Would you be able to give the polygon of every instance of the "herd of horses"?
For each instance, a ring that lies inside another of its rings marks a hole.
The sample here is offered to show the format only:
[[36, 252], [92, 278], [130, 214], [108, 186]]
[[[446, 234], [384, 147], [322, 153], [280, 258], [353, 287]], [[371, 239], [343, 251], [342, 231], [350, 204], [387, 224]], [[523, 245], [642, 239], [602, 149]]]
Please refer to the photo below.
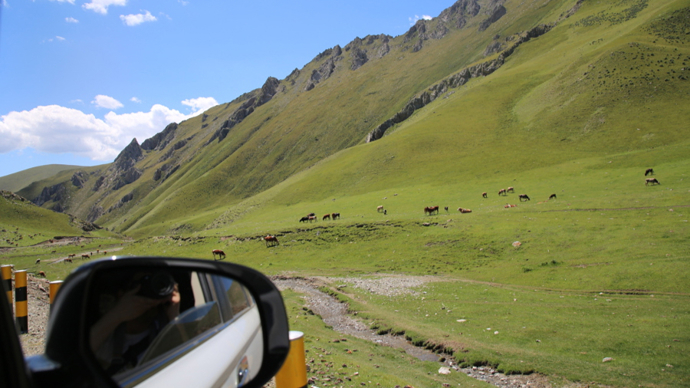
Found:
[[[263, 238], [267, 247], [279, 245], [277, 237], [272, 235], [268, 235]], [[437, 205], [424, 207], [424, 215], [430, 215], [439, 214], [440, 207]], [[312, 222], [317, 221], [316, 213], [310, 213], [300, 218], [299, 222]], [[221, 249], [213, 249], [212, 254], [215, 261], [218, 256], [218, 260], [222, 260], [226, 258], [226, 254]], [[328, 213], [322, 216], [322, 221], [340, 219], [340, 213]], [[514, 193], [514, 187], [498, 190], [498, 195], [507, 196], [508, 193]], [[660, 185], [660, 182], [655, 178], [647, 178], [644, 185]], [[526, 201], [530, 201], [530, 197], [526, 194], [522, 194], [518, 195], [520, 202]], [[472, 213], [471, 209], [459, 207], [457, 210], [461, 213]], [[645, 171], [645, 176], [654, 175], [654, 170], [650, 168]], [[383, 205], [377, 206], [377, 212], [387, 213]], [[517, 204], [506, 204], [503, 208], [510, 208], [517, 207]], [[556, 193], [549, 195], [549, 200], [553, 199], [557, 199]], [[483, 191], [482, 198], [488, 198], [488, 193]], [[71, 262], [71, 258], [76, 255], [72, 254], [65, 260]], [[82, 258], [89, 258], [89, 255], [82, 255]], [[448, 207], [446, 206], [444, 211], [448, 212]]]
[[[309, 214], [305, 216], [300, 218], [299, 222], [313, 222], [317, 221], [317, 217], [316, 217], [315, 213], [309, 213]], [[322, 216], [322, 221], [329, 220], [335, 220], [340, 218], [340, 213], [328, 213]]]

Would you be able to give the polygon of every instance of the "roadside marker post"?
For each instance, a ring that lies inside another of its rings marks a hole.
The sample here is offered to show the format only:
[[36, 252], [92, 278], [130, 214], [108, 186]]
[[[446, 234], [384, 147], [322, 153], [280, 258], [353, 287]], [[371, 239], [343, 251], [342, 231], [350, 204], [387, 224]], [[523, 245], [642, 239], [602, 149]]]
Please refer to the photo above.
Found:
[[27, 270], [19, 270], [15, 272], [15, 311], [16, 321], [20, 334], [28, 334], [28, 319], [27, 284]]
[[50, 304], [50, 311], [52, 311], [53, 304], [55, 297], [63, 282], [62, 280], [57, 280], [59, 281], [53, 281], [49, 282], [49, 286]]
[[2, 280], [5, 285], [6, 292], [9, 303], [11, 307], [13, 303], [12, 271], [13, 265], [2, 265], [1, 268], [2, 276]]
[[304, 344], [304, 333], [299, 331], [289, 331], [290, 349], [287, 357], [283, 365], [275, 377], [276, 388], [300, 388], [307, 387], [308, 382], [307, 377]]

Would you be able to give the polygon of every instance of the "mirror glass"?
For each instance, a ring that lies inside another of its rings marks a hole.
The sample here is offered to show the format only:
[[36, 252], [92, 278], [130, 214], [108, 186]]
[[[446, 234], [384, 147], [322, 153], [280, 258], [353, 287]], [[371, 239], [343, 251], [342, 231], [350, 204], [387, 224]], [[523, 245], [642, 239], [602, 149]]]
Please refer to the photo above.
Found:
[[[150, 268], [137, 266], [96, 271], [90, 282], [87, 298], [86, 324], [89, 328], [87, 342], [98, 365], [121, 386], [132, 386], [154, 377], [157, 384], [183, 385], [192, 378], [191, 386], [221, 385], [226, 386], [243, 386], [260, 370], [263, 353], [263, 341], [260, 316], [252, 296], [240, 281], [219, 275], [183, 269], [162, 267]], [[203, 377], [207, 382], [199, 381], [199, 365], [203, 365]]]

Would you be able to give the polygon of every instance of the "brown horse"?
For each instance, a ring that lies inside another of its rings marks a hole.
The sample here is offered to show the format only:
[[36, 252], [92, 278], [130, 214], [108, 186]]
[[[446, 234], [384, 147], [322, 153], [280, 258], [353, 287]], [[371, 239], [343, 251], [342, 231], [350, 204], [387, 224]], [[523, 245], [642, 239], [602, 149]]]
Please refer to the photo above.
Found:
[[469, 209], [459, 207], [458, 210], [461, 213], [471, 213], [472, 211], [473, 210]]
[[226, 254], [222, 250], [218, 249], [213, 249], [212, 252], [214, 260], [215, 262], [216, 258], [216, 255], [218, 255], [220, 261], [226, 258]]
[[488, 198], [488, 196], [487, 192], [483, 192], [482, 195], [483, 198]]
[[339, 219], [340, 217], [340, 213], [332, 213], [331, 216], [332, 220]]
[[506, 190], [506, 192], [510, 192], [514, 193], [514, 188], [512, 187], [508, 187]]
[[645, 172], [645, 176], [650, 175], [654, 175], [654, 171], [653, 168], [647, 168]]
[[44, 271], [39, 271], [38, 274], [38, 276], [43, 277], [44, 277], [45, 279], [46, 275]]
[[645, 185], [647, 185], [651, 183], [652, 185], [657, 184], [661, 185], [660, 184], [660, 182], [655, 178], [647, 178], [646, 181]]
[[331, 215], [330, 213], [328, 214], [323, 215], [322, 220], [322, 221], [328, 219], [330, 220], [331, 219]]
[[89, 259], [90, 257], [90, 255], [88, 254], [82, 254], [81, 257], [83, 259]]
[[500, 189], [498, 193], [498, 195], [507, 195], [506, 189]]
[[71, 263], [73, 262], [71, 258], [66, 258], [62, 261]]
[[429, 207], [425, 207], [424, 210], [425, 214], [433, 215], [431, 214], [436, 213], [438, 214], [439, 210], [439, 206], [431, 206]]
[[277, 245], [279, 245], [279, 241], [278, 240], [275, 236], [269, 235], [268, 235], [264, 238], [267, 247]]

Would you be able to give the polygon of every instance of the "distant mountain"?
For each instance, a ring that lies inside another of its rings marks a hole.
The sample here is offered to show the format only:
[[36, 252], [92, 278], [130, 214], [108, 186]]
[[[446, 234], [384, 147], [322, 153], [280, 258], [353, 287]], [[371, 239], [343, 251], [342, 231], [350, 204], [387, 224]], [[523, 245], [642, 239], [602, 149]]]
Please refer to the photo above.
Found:
[[0, 177], [0, 190], [5, 190], [15, 192], [20, 190], [35, 181], [38, 181], [52, 176], [61, 171], [79, 168], [80, 166], [69, 165], [51, 164], [52, 165], [47, 165], [35, 167], [24, 170], [8, 175]]
[[270, 76], [262, 87], [181, 123], [172, 123], [141, 145], [134, 139], [111, 165], [71, 170], [25, 187], [20, 193], [42, 207], [69, 213], [116, 230], [144, 234], [202, 230], [234, 220], [273, 200], [286, 205], [412, 185], [482, 179], [499, 174], [513, 174], [578, 159], [686, 142], [690, 110], [687, 78], [690, 73], [689, 8], [682, 0], [590, 2], [581, 0], [460, 0], [431, 20], [420, 20], [402, 36], [369, 35], [326, 50], [281, 81]]

